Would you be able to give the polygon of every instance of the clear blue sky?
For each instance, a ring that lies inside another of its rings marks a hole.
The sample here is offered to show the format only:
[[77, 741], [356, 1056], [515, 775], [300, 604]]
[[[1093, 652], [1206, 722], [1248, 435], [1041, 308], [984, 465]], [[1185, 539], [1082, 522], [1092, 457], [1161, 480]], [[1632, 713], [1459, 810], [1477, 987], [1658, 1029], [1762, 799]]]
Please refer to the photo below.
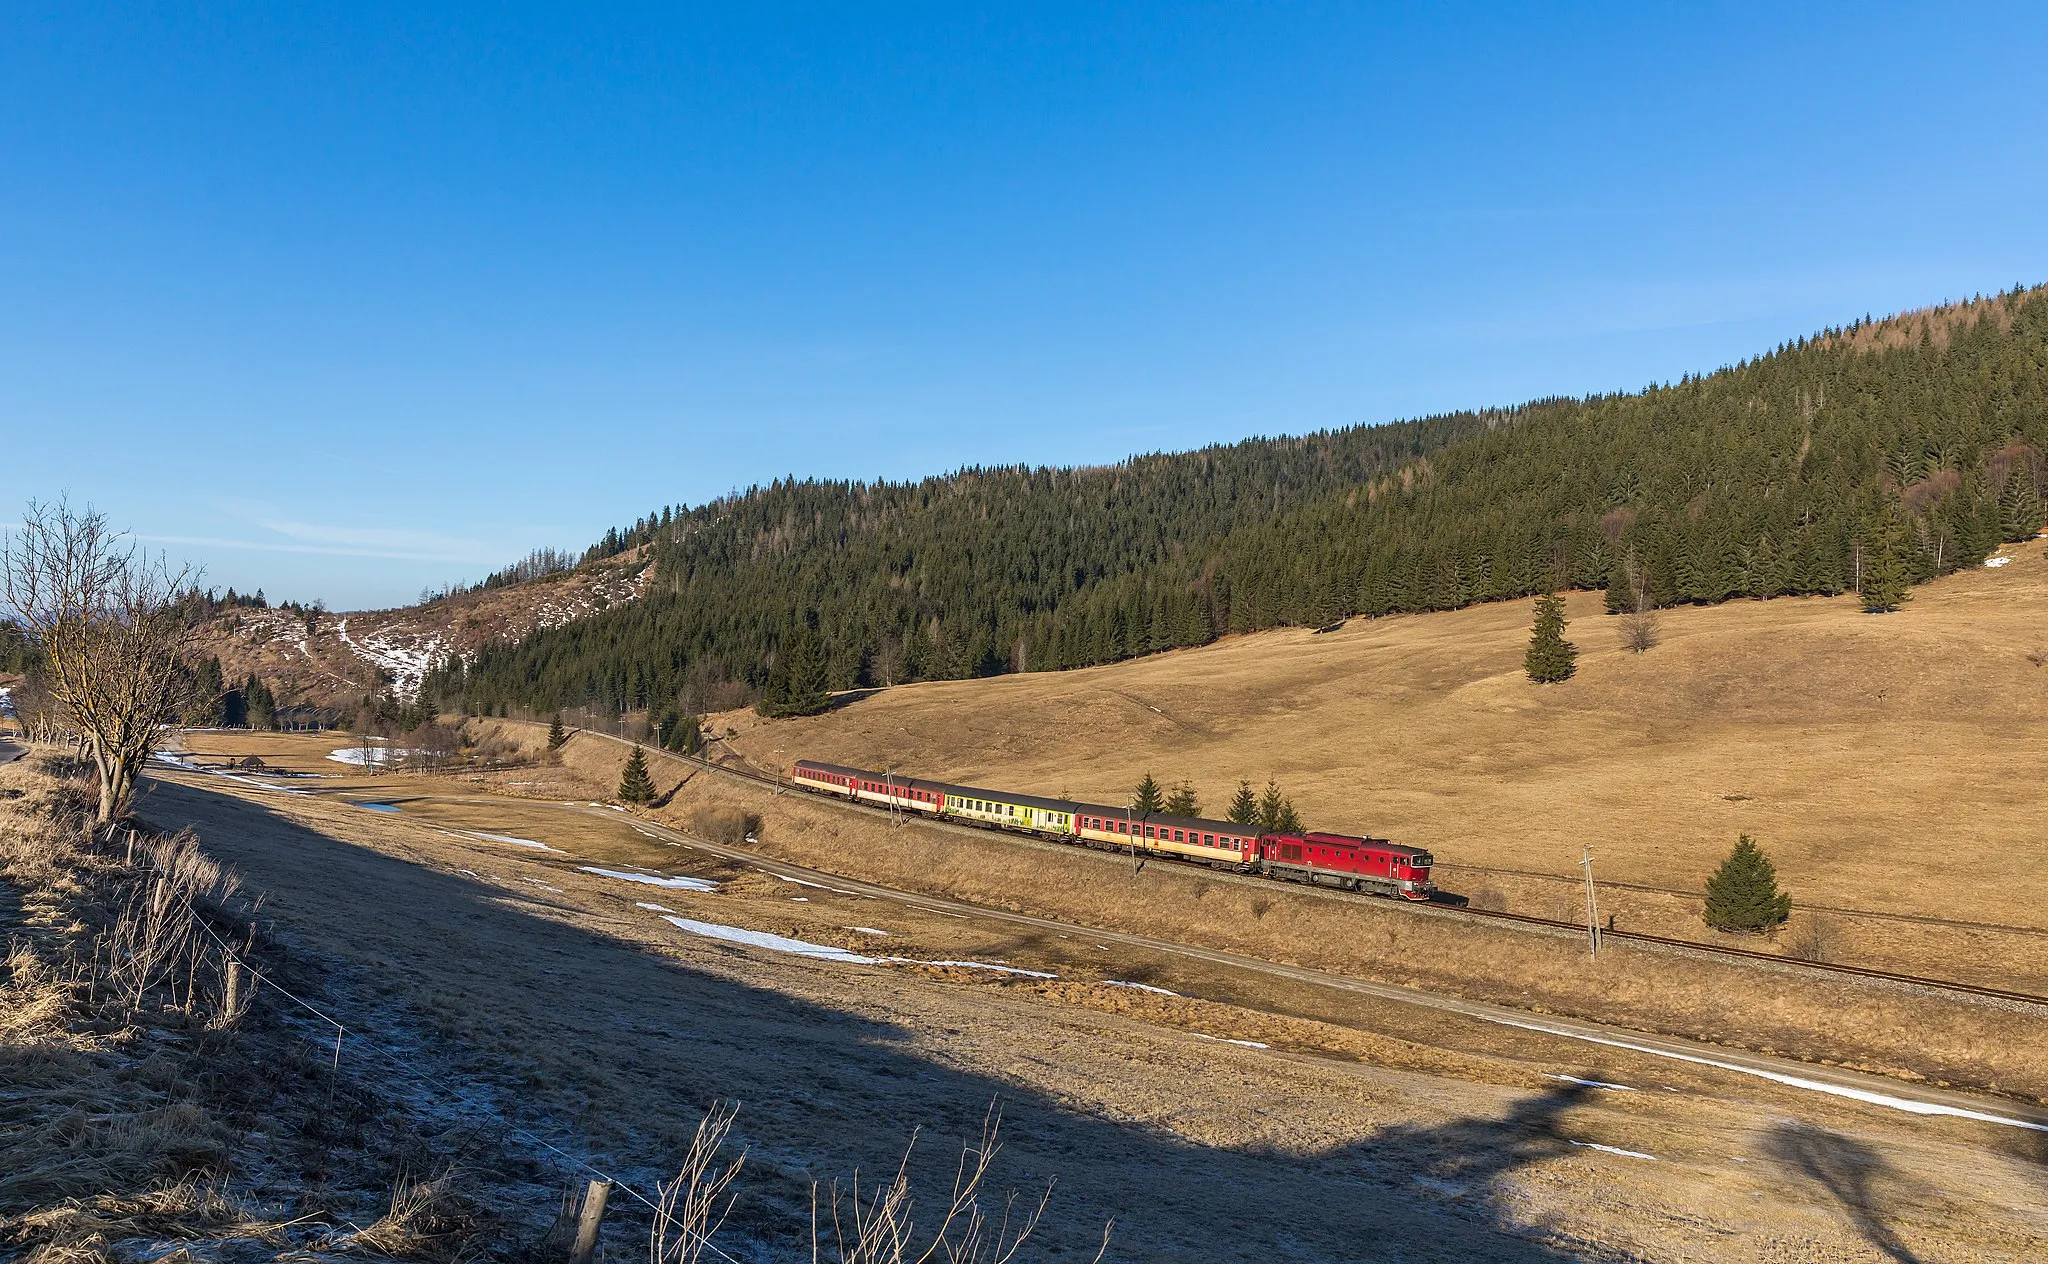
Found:
[[146, 6], [13, 4], [0, 14], [0, 523], [26, 498], [68, 493], [206, 568], [211, 582], [346, 607], [394, 603], [546, 545], [581, 548], [613, 523], [785, 474], [905, 478], [973, 463], [1068, 463], [1677, 378], [1845, 319], [2048, 278], [2048, 108], [2039, 84], [2048, 17], [2042, 6], [1167, 6], [680, 7]]

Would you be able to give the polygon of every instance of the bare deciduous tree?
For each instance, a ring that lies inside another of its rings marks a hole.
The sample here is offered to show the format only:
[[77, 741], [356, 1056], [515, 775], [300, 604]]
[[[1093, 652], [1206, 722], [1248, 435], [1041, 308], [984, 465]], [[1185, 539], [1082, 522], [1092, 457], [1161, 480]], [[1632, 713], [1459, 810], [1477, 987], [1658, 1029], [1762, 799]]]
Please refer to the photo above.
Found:
[[31, 502], [18, 531], [0, 549], [6, 603], [40, 645], [49, 692], [81, 735], [100, 778], [99, 822], [111, 823], [127, 812], [138, 776], [158, 737], [184, 710], [191, 681], [182, 661], [194, 628], [179, 598], [191, 578], [189, 570], [171, 571], [164, 560], [141, 551], [109, 527], [106, 515], [60, 502], [53, 506]]
[[1632, 554], [1624, 560], [1624, 576], [1627, 586], [1627, 607], [1621, 617], [1620, 635], [1623, 647], [1634, 652], [1641, 653], [1655, 646], [1660, 638], [1660, 624], [1648, 569]]

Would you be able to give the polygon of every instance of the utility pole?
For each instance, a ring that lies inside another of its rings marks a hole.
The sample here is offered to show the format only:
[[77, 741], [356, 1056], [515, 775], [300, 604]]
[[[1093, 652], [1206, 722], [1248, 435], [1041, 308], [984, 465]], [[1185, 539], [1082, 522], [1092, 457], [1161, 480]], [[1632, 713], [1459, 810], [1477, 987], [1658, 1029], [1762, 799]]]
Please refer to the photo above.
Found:
[[1599, 949], [1599, 929], [1595, 887], [1592, 872], [1592, 859], [1589, 846], [1582, 849], [1581, 865], [1585, 876], [1585, 890], [1587, 921], [1590, 954], [1597, 959]]

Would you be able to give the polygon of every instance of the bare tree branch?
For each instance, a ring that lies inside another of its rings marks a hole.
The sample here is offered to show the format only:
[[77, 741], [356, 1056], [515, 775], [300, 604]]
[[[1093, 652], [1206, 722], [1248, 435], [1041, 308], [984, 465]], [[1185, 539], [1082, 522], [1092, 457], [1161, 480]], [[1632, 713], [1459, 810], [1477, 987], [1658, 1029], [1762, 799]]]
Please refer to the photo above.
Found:
[[164, 557], [148, 555], [110, 529], [106, 515], [61, 501], [53, 506], [30, 502], [21, 527], [0, 549], [0, 594], [40, 647], [49, 693], [76, 727], [100, 777], [99, 821], [116, 821], [128, 810], [138, 776], [159, 735], [182, 714], [192, 682], [183, 661], [194, 629], [179, 599], [193, 577], [189, 567], [172, 571]]

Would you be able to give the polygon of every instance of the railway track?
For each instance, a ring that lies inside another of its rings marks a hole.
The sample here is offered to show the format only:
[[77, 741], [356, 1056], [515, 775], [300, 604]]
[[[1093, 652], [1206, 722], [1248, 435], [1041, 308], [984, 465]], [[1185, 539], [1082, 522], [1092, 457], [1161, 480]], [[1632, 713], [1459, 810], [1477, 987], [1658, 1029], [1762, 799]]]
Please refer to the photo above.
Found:
[[[1801, 902], [1799, 906], [1802, 911], [1877, 920], [1894, 921], [1958, 929], [2048, 937], [2048, 928], [1973, 921], [1917, 914], [1858, 909]], [[1579, 885], [1584, 879], [1576, 876], [1471, 864], [1438, 862], [1435, 869]], [[1698, 892], [1621, 881], [1603, 880], [1597, 884], [1601, 889], [1631, 891], [1690, 899], [1698, 897]]]
[[[1754, 961], [1776, 967], [1851, 977], [2048, 1008], [2048, 996], [1851, 965], [1808, 961], [1774, 954], [1639, 932], [1599, 930], [1600, 940], [1619, 940], [1726, 958]], [[929, 820], [920, 815], [809, 792], [787, 779], [747, 766], [724, 765], [702, 758], [663, 752], [671, 759], [766, 786], [778, 793], [797, 793], [859, 811]], [[1419, 906], [1436, 914], [1524, 925], [1576, 934], [1587, 933], [1583, 923], [1432, 902]], [[1331, 897], [1399, 904], [1379, 897], [1316, 886], [1309, 888]], [[1010, 834], [1002, 829], [975, 826], [979, 832]], [[607, 734], [592, 734], [625, 745], [633, 744]], [[941, 821], [934, 824], [967, 827], [967, 822]]]

